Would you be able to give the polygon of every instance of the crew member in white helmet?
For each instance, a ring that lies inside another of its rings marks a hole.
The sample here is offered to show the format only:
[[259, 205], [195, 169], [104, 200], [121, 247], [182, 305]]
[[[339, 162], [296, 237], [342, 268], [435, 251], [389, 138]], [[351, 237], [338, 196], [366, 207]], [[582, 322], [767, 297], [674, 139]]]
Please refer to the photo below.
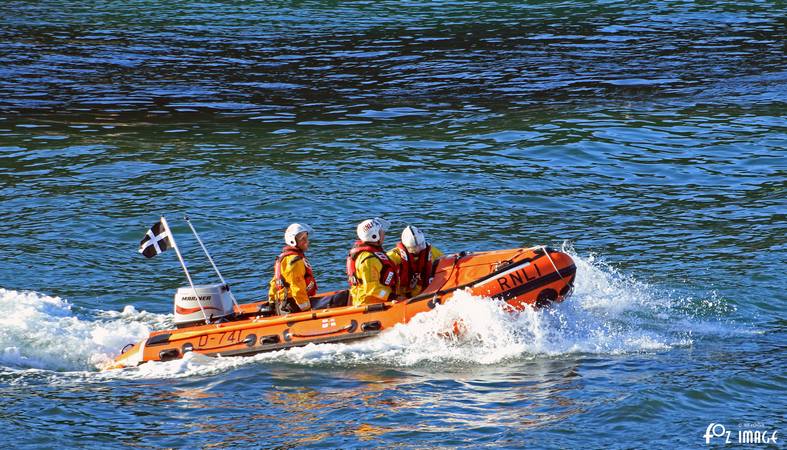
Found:
[[401, 234], [401, 241], [386, 254], [397, 267], [398, 279], [398, 286], [396, 292], [398, 298], [410, 298], [418, 295], [431, 283], [434, 273], [434, 266], [437, 261], [444, 253], [427, 242], [425, 235], [417, 227], [408, 225]]
[[358, 225], [356, 229], [358, 240], [350, 251], [346, 261], [348, 280], [350, 287], [350, 297], [353, 305], [357, 306], [384, 302], [392, 298], [395, 293], [397, 278], [396, 267], [386, 254], [382, 246], [386, 231], [391, 224], [386, 220], [381, 218], [366, 219]]
[[310, 265], [305, 254], [309, 247], [309, 237], [314, 231], [308, 224], [293, 223], [285, 230], [284, 237], [285, 244], [281, 253], [276, 259], [274, 266], [274, 275], [270, 283], [269, 292], [269, 299], [275, 302], [277, 314], [290, 313], [311, 310], [311, 305], [309, 299], [317, 294], [317, 284]]

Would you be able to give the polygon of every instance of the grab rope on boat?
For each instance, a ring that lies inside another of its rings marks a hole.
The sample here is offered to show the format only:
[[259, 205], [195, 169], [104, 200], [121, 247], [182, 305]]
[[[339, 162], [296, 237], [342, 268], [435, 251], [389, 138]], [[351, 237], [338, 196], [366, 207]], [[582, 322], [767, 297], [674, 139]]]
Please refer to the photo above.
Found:
[[573, 285], [570, 285], [568, 282], [567, 283], [549, 254], [548, 249], [544, 246], [540, 246], [541, 250], [542, 249], [552, 265], [559, 277], [569, 289], [564, 296], [564, 298], [568, 296], [572, 293], [573, 289]]
[[453, 274], [458, 262], [461, 258], [467, 254], [466, 250], [455, 255], [451, 268], [451, 270], [449, 274], [439, 289], [436, 290], [431, 300], [430, 299], [431, 306], [429, 307], [433, 307], [440, 303], [439, 296], [441, 293], [442, 289], [447, 283], [450, 279]]

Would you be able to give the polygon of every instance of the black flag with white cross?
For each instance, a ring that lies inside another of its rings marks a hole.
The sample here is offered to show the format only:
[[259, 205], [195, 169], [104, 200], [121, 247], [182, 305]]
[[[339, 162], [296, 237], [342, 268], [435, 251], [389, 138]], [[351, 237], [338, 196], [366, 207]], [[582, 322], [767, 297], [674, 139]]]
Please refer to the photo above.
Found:
[[155, 256], [163, 252], [172, 247], [172, 241], [162, 221], [159, 221], [152, 226], [147, 232], [145, 236], [141, 241], [139, 250], [145, 257], [150, 258]]

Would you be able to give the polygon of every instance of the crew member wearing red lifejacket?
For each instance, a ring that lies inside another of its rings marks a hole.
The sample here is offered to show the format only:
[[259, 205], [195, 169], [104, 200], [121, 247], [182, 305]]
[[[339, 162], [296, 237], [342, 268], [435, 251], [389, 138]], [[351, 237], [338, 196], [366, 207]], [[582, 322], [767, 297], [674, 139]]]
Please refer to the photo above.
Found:
[[313, 229], [309, 225], [294, 223], [289, 226], [285, 232], [285, 244], [281, 253], [276, 259], [274, 266], [274, 275], [270, 283], [268, 299], [275, 302], [277, 313], [291, 313], [310, 310], [311, 306], [309, 299], [317, 294], [317, 284], [310, 265], [304, 251], [309, 249], [309, 235], [313, 233]]
[[385, 302], [392, 298], [395, 293], [397, 278], [396, 267], [386, 254], [382, 246], [385, 233], [390, 224], [386, 219], [376, 218], [363, 221], [357, 227], [358, 240], [350, 251], [347, 260], [347, 272], [352, 304], [355, 306]]
[[398, 274], [398, 286], [396, 292], [398, 298], [410, 298], [419, 294], [431, 283], [433, 276], [434, 262], [444, 253], [431, 245], [420, 230], [414, 226], [406, 226], [402, 233], [400, 242], [387, 253], [390, 260], [396, 265]]

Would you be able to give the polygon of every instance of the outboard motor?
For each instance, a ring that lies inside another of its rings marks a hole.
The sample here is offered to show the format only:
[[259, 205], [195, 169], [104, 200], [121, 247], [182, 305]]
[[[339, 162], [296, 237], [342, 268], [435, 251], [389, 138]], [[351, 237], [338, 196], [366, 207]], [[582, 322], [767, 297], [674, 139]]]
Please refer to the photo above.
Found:
[[[210, 321], [224, 317], [233, 313], [233, 303], [229, 293], [229, 289], [227, 285], [221, 284], [214, 284], [210, 285], [196, 285], [194, 290], [191, 286], [177, 288], [174, 298], [174, 316], [175, 324], [179, 326], [200, 322], [204, 322], [205, 318], [203, 315], [202, 308]], [[195, 290], [199, 298], [195, 298]]]

